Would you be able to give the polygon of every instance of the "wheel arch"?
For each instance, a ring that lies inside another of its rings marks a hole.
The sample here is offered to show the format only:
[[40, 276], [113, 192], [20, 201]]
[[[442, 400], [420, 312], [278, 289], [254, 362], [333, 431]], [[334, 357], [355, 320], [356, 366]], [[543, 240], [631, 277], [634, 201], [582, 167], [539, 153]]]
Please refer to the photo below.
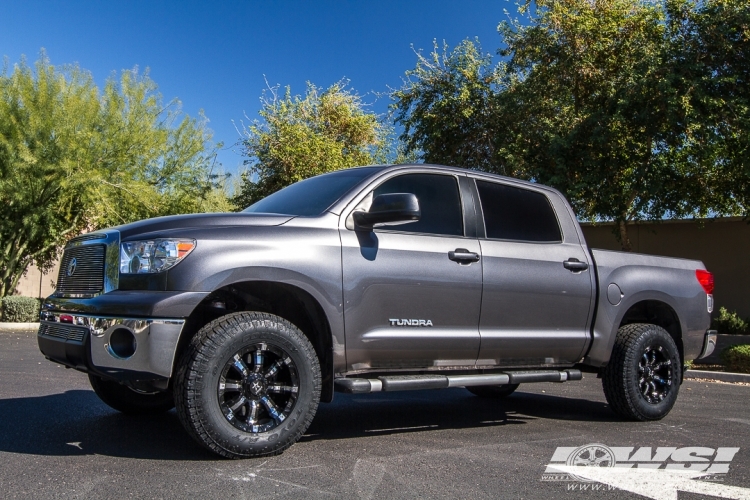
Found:
[[626, 325], [637, 323], [646, 323], [655, 325], [660, 327], [667, 331], [673, 339], [678, 348], [682, 360], [684, 361], [683, 330], [679, 317], [674, 309], [671, 305], [664, 301], [652, 298], [638, 301], [630, 305], [622, 317], [617, 327], [617, 330]]
[[186, 321], [176, 349], [175, 362], [179, 359], [195, 334], [205, 325], [213, 320], [230, 313], [245, 311], [253, 311], [270, 313], [285, 319], [298, 327], [309, 340], [316, 352], [320, 364], [322, 379], [321, 402], [332, 402], [334, 365], [333, 336], [329, 319], [319, 301], [308, 291], [296, 285], [280, 282], [260, 280], [247, 280], [225, 285], [213, 291], [197, 305]]

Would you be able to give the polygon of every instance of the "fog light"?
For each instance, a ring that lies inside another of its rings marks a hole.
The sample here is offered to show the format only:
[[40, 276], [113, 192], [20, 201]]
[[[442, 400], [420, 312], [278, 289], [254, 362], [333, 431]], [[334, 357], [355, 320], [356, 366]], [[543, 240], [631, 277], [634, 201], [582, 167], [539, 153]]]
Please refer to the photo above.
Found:
[[136, 347], [136, 340], [134, 334], [128, 328], [117, 328], [110, 334], [109, 343], [107, 347], [108, 352], [114, 357], [121, 359], [129, 359], [135, 353]]

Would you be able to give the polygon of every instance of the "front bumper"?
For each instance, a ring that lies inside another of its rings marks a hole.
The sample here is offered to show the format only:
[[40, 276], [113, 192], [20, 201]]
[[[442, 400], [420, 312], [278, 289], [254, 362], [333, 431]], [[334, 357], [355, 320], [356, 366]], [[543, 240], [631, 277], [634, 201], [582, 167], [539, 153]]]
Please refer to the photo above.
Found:
[[179, 319], [133, 318], [84, 315], [77, 313], [42, 311], [37, 339], [40, 350], [49, 359], [78, 370], [121, 381], [148, 381], [167, 380], [171, 377], [177, 345], [185, 320]]
[[[46, 357], [63, 365], [106, 378], [123, 381], [165, 381], [171, 377], [177, 345], [185, 320], [209, 292], [152, 291], [148, 290], [130, 291], [117, 290], [89, 298], [48, 297], [42, 306], [38, 339], [39, 348]], [[131, 336], [134, 344], [132, 355], [124, 356], [121, 348], [113, 350], [112, 334], [119, 346]]]

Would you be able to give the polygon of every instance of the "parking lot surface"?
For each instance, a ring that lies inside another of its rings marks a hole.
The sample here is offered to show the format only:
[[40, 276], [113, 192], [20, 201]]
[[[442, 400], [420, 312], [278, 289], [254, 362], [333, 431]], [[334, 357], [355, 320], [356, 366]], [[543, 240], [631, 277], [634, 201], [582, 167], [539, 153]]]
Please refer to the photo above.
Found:
[[[675, 408], [662, 422], [621, 422], [607, 407], [599, 380], [587, 374], [581, 382], [528, 384], [506, 400], [483, 400], [461, 388], [366, 395], [336, 395], [333, 404], [321, 404], [313, 423], [302, 440], [278, 457], [237, 461], [219, 459], [199, 447], [184, 432], [174, 410], [156, 417], [126, 417], [102, 404], [90, 389], [86, 375], [46, 361], [37, 350], [34, 333], [0, 333], [0, 498], [178, 498], [190, 495], [196, 498], [492, 498], [607, 498], [648, 498], [620, 488], [595, 486], [600, 483], [542, 480], [557, 447], [575, 448], [591, 443], [636, 450], [696, 447], [716, 449], [738, 447], [721, 482], [699, 482], [732, 498], [750, 498], [750, 386], [685, 381]], [[679, 499], [710, 498], [701, 494], [679, 492]]]

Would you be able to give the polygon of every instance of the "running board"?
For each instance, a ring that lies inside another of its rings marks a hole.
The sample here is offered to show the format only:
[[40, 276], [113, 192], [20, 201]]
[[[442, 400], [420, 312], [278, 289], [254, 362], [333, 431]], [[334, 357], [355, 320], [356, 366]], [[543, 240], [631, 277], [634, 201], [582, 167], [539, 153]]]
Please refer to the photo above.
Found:
[[582, 379], [582, 372], [577, 369], [567, 369], [565, 370], [506, 371], [501, 373], [469, 375], [417, 375], [395, 376], [381, 376], [374, 379], [358, 378], [338, 378], [334, 380], [335, 391], [354, 394], [411, 390], [438, 389], [453, 387], [460, 387], [498, 385], [543, 382], [562, 382]]

